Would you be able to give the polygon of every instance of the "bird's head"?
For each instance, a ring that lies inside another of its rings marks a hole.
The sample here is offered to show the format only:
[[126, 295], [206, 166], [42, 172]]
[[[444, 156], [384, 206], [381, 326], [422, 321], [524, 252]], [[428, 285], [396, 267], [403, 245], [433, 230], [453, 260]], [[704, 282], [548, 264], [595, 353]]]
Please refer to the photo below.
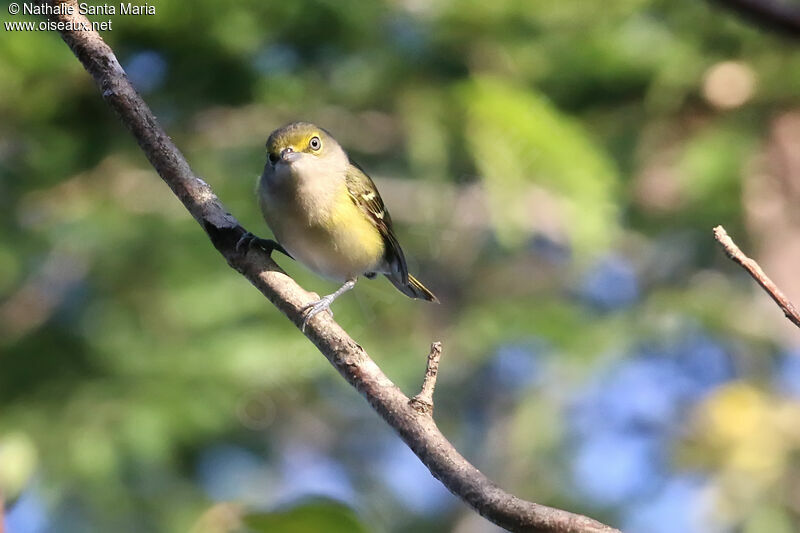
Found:
[[316, 165], [327, 161], [331, 162], [338, 161], [344, 153], [339, 145], [327, 131], [311, 123], [303, 122], [295, 122], [273, 131], [269, 137], [266, 145], [269, 163], [274, 167], [285, 165], [292, 166], [305, 164]]

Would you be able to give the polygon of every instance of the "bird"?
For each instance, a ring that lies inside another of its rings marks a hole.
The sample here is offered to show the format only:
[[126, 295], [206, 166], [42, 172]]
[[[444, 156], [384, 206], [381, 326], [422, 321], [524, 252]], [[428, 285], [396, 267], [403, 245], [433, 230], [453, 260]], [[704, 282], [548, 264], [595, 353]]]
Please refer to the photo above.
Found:
[[321, 277], [342, 283], [339, 289], [303, 307], [302, 331], [319, 312], [327, 311], [332, 315], [331, 304], [341, 295], [354, 288], [360, 274], [370, 279], [381, 273], [401, 292], [410, 298], [439, 303], [438, 298], [408, 271], [407, 261], [393, 228], [391, 217], [373, 181], [361, 167], [351, 160], [347, 153], [328, 131], [310, 122], [294, 122], [277, 129], [270, 134], [266, 143], [267, 159], [257, 187], [258, 202], [265, 221], [274, 234], [275, 240], [259, 238], [247, 231], [238, 242], [237, 249], [256, 245], [269, 252], [276, 250], [297, 261]]

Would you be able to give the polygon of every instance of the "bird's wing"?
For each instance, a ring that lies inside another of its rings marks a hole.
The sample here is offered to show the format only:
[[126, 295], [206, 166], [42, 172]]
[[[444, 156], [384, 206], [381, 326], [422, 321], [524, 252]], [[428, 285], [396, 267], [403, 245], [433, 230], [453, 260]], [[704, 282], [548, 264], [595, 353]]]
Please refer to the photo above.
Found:
[[404, 284], [408, 284], [408, 272], [406, 260], [398, 241], [393, 231], [391, 218], [373, 181], [357, 164], [351, 162], [348, 166], [345, 178], [348, 191], [352, 200], [380, 232], [386, 247], [386, 260], [400, 275]]

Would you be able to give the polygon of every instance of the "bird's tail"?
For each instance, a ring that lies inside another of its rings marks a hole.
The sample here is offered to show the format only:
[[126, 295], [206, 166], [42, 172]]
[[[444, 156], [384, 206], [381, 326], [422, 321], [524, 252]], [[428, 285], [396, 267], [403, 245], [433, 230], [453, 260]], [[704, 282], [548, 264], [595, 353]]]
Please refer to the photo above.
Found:
[[408, 283], [404, 284], [399, 274], [391, 275], [385, 275], [399, 291], [414, 299], [421, 299], [437, 303], [439, 303], [438, 298], [418, 280], [410, 274], [408, 274]]

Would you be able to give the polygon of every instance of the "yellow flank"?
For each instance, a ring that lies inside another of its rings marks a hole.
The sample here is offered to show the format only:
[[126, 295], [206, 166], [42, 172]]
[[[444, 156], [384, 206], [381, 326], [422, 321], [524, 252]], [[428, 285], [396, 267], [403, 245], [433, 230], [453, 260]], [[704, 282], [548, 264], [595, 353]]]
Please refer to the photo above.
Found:
[[342, 194], [347, 197], [336, 201], [326, 225], [339, 254], [345, 257], [352, 263], [366, 265], [368, 269], [374, 267], [382, 259], [385, 249], [382, 236], [375, 226], [351, 199], [345, 189]]

